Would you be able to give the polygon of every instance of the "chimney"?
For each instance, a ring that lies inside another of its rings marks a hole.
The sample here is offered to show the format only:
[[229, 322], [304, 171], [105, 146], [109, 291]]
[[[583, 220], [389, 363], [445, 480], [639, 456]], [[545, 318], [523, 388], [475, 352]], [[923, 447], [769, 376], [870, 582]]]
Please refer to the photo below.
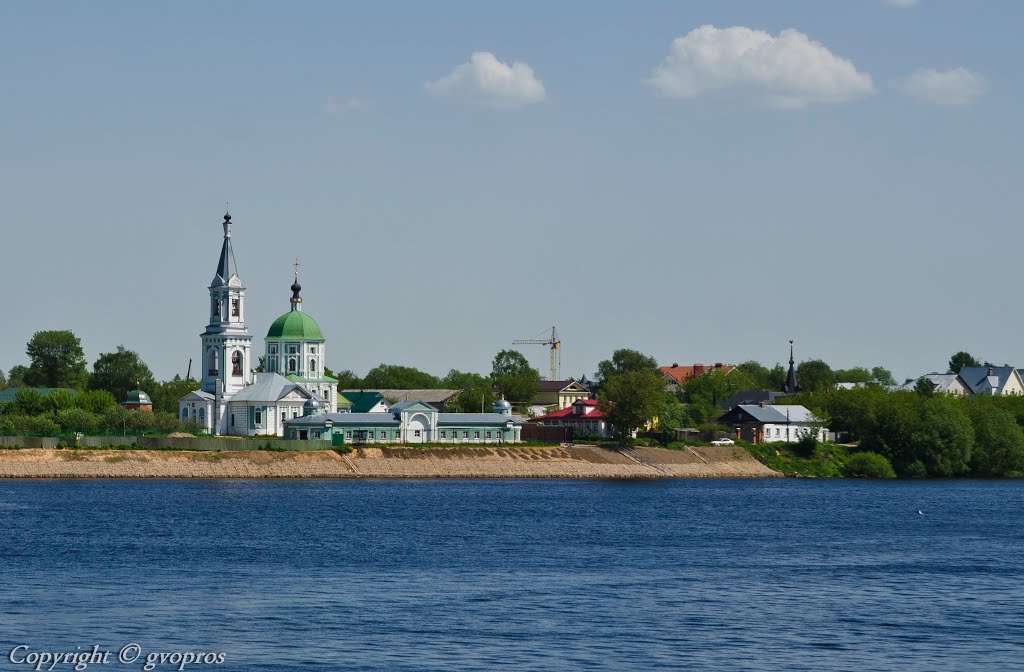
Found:
[[672, 366], [672, 368], [678, 368], [678, 363], [673, 363]]
[[764, 403], [763, 401], [759, 403], [759, 407], [761, 408], [765, 408], [765, 401]]
[[987, 376], [992, 376], [994, 375], [994, 371], [992, 367], [989, 367], [988, 369]]
[[719, 362], [717, 362], [713, 365], [716, 369], [720, 369], [723, 367], [723, 363]]

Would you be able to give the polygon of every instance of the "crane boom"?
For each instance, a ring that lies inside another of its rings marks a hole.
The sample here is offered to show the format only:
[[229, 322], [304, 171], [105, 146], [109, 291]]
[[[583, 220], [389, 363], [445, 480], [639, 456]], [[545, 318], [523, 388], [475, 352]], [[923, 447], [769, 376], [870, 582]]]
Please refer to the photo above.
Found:
[[555, 327], [553, 325], [549, 337], [544, 339], [520, 339], [513, 341], [513, 345], [527, 344], [542, 345], [550, 346], [550, 376], [549, 380], [558, 380], [559, 371], [558, 371], [560, 343]]

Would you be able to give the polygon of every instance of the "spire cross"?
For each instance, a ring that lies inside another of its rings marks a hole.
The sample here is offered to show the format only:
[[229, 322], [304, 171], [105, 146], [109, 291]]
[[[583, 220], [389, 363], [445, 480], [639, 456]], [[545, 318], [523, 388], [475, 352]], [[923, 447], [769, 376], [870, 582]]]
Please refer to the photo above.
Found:
[[294, 276], [297, 281], [297, 279], [299, 274], [299, 270], [300, 264], [299, 260], [296, 258], [293, 264], [294, 270]]

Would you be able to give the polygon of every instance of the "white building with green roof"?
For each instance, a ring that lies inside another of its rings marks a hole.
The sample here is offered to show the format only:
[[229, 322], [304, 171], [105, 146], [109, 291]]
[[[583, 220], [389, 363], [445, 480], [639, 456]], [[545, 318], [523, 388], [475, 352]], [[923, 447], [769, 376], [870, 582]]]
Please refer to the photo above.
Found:
[[349, 408], [350, 404], [337, 394], [337, 380], [325, 375], [325, 338], [315, 319], [303, 312], [297, 271], [292, 288], [291, 309], [272, 323], [265, 339], [265, 372], [256, 374], [252, 357], [252, 338], [245, 323], [245, 288], [238, 273], [232, 241], [231, 215], [224, 214], [224, 236], [216, 273], [210, 285], [209, 323], [201, 336], [201, 386], [178, 401], [181, 421], [194, 423], [214, 434], [284, 436], [284, 421], [312, 413], [334, 413]]

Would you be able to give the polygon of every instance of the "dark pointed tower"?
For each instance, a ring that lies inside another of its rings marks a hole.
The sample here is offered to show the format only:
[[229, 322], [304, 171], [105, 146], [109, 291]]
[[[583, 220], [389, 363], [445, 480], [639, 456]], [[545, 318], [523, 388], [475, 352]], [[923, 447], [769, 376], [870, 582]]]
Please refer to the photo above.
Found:
[[793, 345], [794, 341], [790, 340], [791, 351], [790, 355], [788, 372], [786, 380], [783, 387], [783, 391], [788, 394], [794, 394], [798, 392], [800, 388], [797, 380], [793, 350]]

